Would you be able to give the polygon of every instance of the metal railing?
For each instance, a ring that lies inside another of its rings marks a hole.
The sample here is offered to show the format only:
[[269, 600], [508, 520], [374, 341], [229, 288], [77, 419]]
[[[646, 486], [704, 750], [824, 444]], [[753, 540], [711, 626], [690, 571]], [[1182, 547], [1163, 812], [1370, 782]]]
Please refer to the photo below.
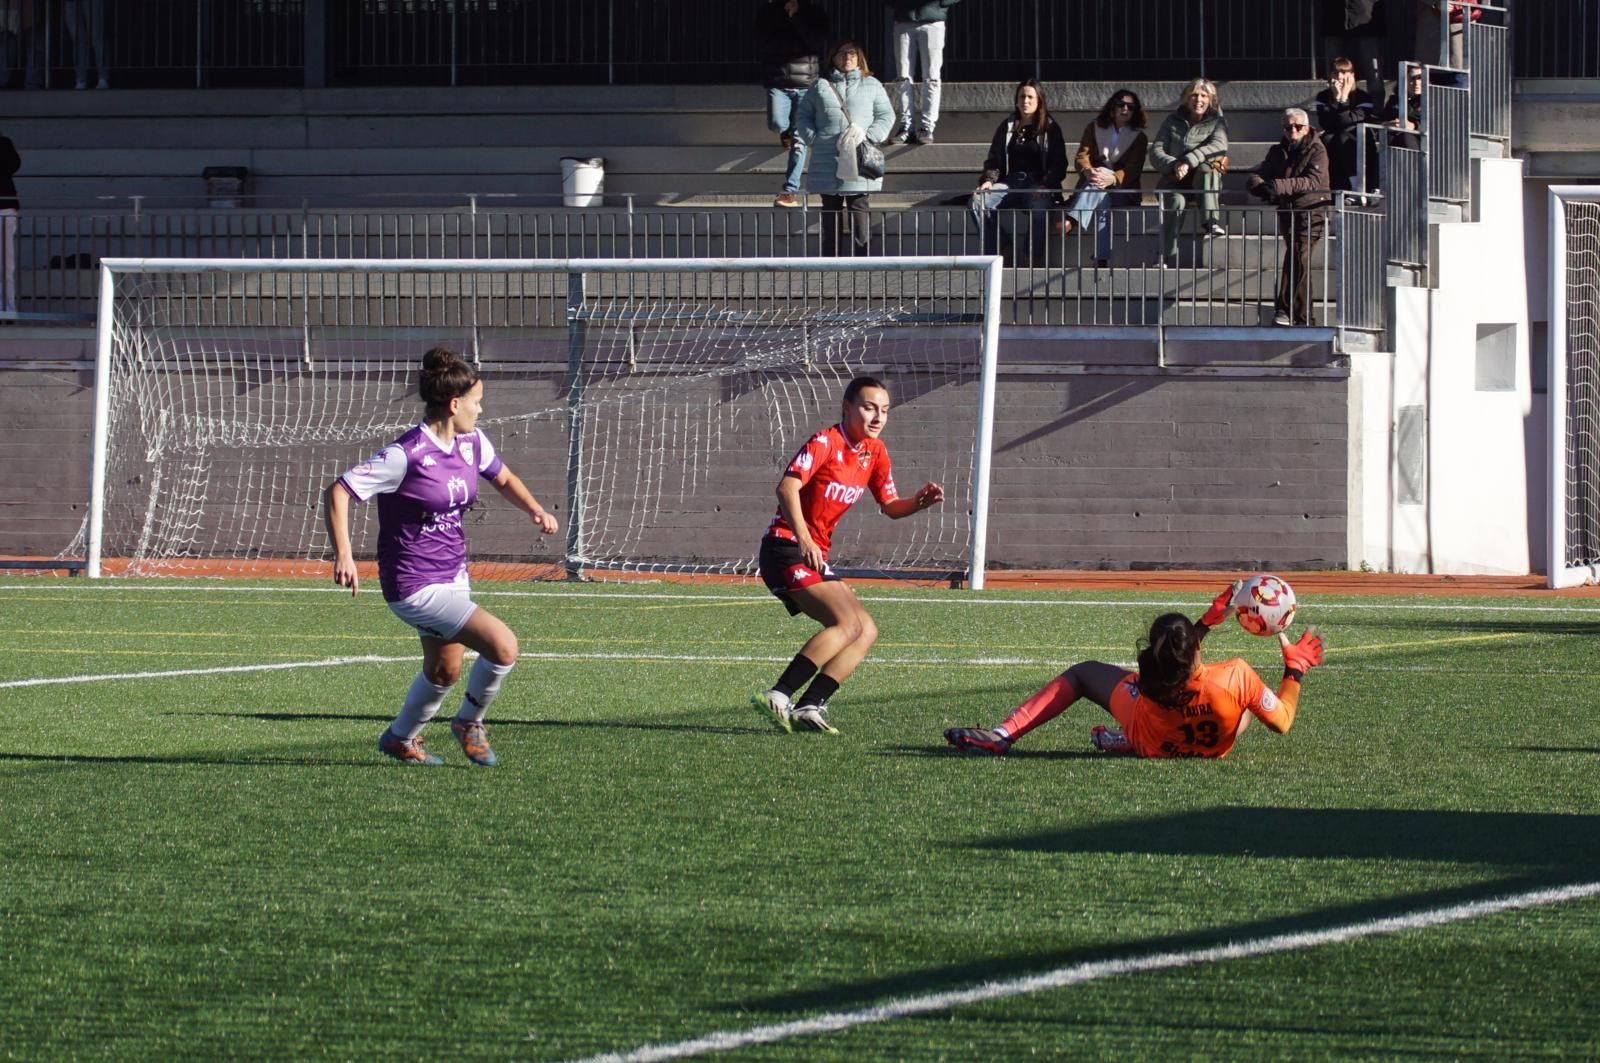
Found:
[[1350, 193], [1339, 193], [1337, 213], [1339, 234], [1337, 275], [1339, 282], [1337, 305], [1340, 350], [1349, 350], [1350, 342], [1347, 333], [1351, 331], [1378, 333], [1385, 328], [1384, 298], [1388, 282], [1385, 267], [1385, 214], [1379, 197]]
[[[0, 11], [17, 15], [10, 50], [33, 87], [73, 85], [79, 9], [103, 9], [112, 84], [148, 87], [356, 84], [688, 84], [753, 82], [759, 77], [752, 49], [753, 0], [599, 0], [574, 5], [538, 0], [21, 0], [0, 0]], [[952, 8], [944, 74], [947, 80], [1013, 80], [1024, 76], [1078, 80], [1166, 80], [1198, 73], [1214, 78], [1302, 78], [1321, 74], [1320, 0], [1127, 0], [1115, 5], [1053, 3], [1049, 0], [992, 0]], [[1524, 0], [1500, 18], [1487, 13], [1507, 5], [1484, 3], [1485, 22], [1508, 28], [1506, 78], [1600, 78], [1600, 14], [1592, 0]], [[879, 70], [893, 74], [887, 21], [881, 0], [820, 0], [838, 34], [858, 37]]]
[[1470, 124], [1471, 108], [1468, 75], [1463, 71], [1424, 65], [1424, 86], [1422, 98], [1422, 128], [1425, 135], [1424, 148], [1427, 159], [1428, 195], [1430, 199], [1450, 203], [1466, 204], [1471, 197], [1470, 150]]
[[1511, 67], [1514, 77], [1577, 79], [1600, 77], [1600, 13], [1593, 0], [1521, 0], [1511, 7], [1511, 24], [1513, 32]]
[[[473, 205], [437, 210], [296, 211], [272, 210], [94, 212], [30, 210], [21, 214], [17, 247], [20, 311], [90, 321], [97, 297], [96, 266], [103, 257], [294, 258], [563, 258], [796, 257], [861, 253], [869, 266], [872, 256], [1003, 254], [1010, 266], [1004, 298], [1006, 322], [1018, 324], [1135, 326], [1269, 324], [1283, 271], [1296, 269], [1278, 233], [1279, 213], [1270, 207], [1223, 206], [1227, 237], [1199, 234], [1196, 209], [1177, 238], [1177, 256], [1167, 265], [1162, 206], [1133, 205], [1104, 211], [1110, 260], [1102, 263], [1094, 232], [1061, 232], [1062, 210], [1000, 210], [981, 219], [964, 207], [869, 211], [871, 240], [858, 246], [849, 215], [821, 210], [484, 208]], [[1314, 324], [1335, 325], [1332, 238], [1323, 238], [1313, 253], [1310, 278]], [[541, 294], [505, 324], [559, 325], [560, 292]]]
[[1511, 36], [1508, 13], [1503, 6], [1482, 5], [1483, 20], [1467, 23], [1464, 47], [1466, 64], [1470, 79], [1471, 102], [1470, 133], [1474, 136], [1505, 141], [1510, 140], [1512, 99]]
[[3, 41], [22, 70], [21, 83], [27, 88], [116, 86], [219, 87], [304, 84], [307, 35], [305, 0], [141, 0], [137, 3], [95, 0], [0, 0], [0, 13], [15, 14], [16, 32]]

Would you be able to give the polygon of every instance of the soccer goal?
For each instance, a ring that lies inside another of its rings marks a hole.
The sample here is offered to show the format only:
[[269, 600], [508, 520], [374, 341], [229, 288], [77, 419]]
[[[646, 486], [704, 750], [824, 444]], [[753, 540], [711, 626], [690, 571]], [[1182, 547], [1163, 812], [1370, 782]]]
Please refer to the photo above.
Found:
[[[892, 391], [893, 411], [885, 437], [903, 490], [936, 480], [947, 489], [945, 504], [903, 521], [886, 521], [869, 501], [841, 523], [831, 553], [843, 572], [983, 584], [1000, 279], [999, 258], [936, 258], [709, 260], [106, 260], [102, 262], [91, 498], [81, 542], [90, 575], [328, 574], [332, 554], [321, 516], [321, 491], [338, 475], [414, 425], [422, 415], [415, 384], [423, 351], [442, 344], [477, 362], [486, 382], [482, 427], [507, 463], [563, 522], [562, 534], [541, 540], [524, 516], [486, 490], [466, 521], [475, 579], [600, 578], [636, 573], [754, 573], [756, 546], [775, 508], [774, 487], [785, 463], [812, 432], [837, 422], [844, 385], [857, 374], [878, 375]], [[356, 507], [351, 532], [358, 560], [375, 556], [375, 506]]]
[[1549, 407], [1549, 586], [1562, 587], [1600, 581], [1600, 188], [1557, 186], [1550, 189]]

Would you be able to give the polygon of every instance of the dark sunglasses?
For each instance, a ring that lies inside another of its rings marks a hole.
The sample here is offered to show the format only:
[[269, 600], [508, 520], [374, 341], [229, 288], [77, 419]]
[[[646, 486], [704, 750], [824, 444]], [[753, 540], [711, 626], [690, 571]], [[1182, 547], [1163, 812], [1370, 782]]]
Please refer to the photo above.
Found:
[[1307, 123], [1284, 123], [1282, 128], [1289, 130], [1307, 129], [1309, 127]]
[[1114, 107], [1118, 109], [1132, 109], [1135, 105], [1134, 101], [1125, 99], [1114, 101]]

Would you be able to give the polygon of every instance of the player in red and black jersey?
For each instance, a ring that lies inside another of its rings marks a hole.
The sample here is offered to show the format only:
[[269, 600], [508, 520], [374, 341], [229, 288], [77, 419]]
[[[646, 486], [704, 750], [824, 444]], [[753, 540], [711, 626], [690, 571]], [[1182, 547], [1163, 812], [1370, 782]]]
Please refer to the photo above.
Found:
[[[931, 481], [909, 498], [897, 495], [888, 452], [879, 438], [886, 424], [890, 405], [888, 389], [878, 379], [863, 376], [852, 380], [846, 389], [840, 423], [813, 435], [790, 462], [777, 486], [778, 509], [760, 545], [759, 564], [763, 581], [794, 615], [804, 613], [824, 626], [803, 645], [773, 687], [752, 699], [758, 711], [788, 733], [795, 727], [837, 734], [827, 719], [827, 701], [866, 655], [878, 636], [876, 625], [856, 595], [832, 571], [827, 561], [832, 532], [845, 511], [869, 490], [885, 515], [897, 520], [942, 502], [944, 489]], [[803, 685], [807, 688], [797, 701], [794, 696]]]

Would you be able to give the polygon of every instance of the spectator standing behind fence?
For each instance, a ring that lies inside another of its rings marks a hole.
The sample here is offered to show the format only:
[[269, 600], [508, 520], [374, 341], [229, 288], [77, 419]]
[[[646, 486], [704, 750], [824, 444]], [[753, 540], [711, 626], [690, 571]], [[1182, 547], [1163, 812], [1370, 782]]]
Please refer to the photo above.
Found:
[[46, 35], [44, 31], [45, 20], [39, 0], [0, 0], [0, 44], [3, 44], [5, 68], [0, 85], [11, 88], [14, 70], [20, 65], [24, 70], [23, 87], [29, 89], [44, 88], [44, 51]]
[[1042, 265], [1046, 247], [1047, 209], [1056, 204], [1068, 166], [1064, 139], [1059, 126], [1049, 114], [1045, 93], [1038, 80], [1026, 79], [1015, 88], [1013, 114], [998, 124], [975, 195], [984, 232], [984, 253], [1003, 253], [1002, 243], [1009, 243], [1017, 260]]
[[1351, 57], [1355, 80], [1362, 83], [1368, 96], [1375, 101], [1383, 96], [1384, 82], [1382, 59], [1388, 22], [1386, 0], [1323, 0], [1322, 24], [1325, 42], [1329, 49], [1323, 55], [1343, 55]]
[[[1465, 30], [1469, 9], [1463, 4], [1449, 0], [1418, 0], [1416, 55], [1427, 65], [1441, 64], [1460, 69], [1465, 67]], [[1470, 10], [1470, 20], [1476, 22], [1482, 20], [1482, 10], [1473, 6]], [[1448, 45], [1441, 39], [1446, 30], [1448, 26]]]
[[1316, 113], [1324, 144], [1329, 157], [1331, 187], [1342, 190], [1356, 190], [1359, 124], [1374, 120], [1375, 102], [1363, 89], [1357, 86], [1354, 66], [1348, 58], [1340, 57], [1333, 60], [1327, 87], [1316, 96]]
[[20, 157], [12, 141], [0, 134], [0, 313], [11, 314], [16, 311], [16, 261], [15, 252], [19, 202], [13, 177], [20, 170]]
[[88, 89], [91, 83], [98, 89], [109, 89], [110, 64], [107, 48], [106, 12], [107, 0], [64, 0], [64, 13], [67, 30], [73, 41], [74, 55], [75, 89]]
[[1139, 97], [1129, 89], [1119, 89], [1108, 98], [1099, 115], [1086, 126], [1076, 152], [1075, 163], [1079, 176], [1077, 190], [1068, 204], [1066, 217], [1060, 225], [1065, 235], [1093, 225], [1095, 233], [1095, 265], [1102, 268], [1110, 263], [1111, 209], [1118, 206], [1137, 206], [1149, 144], [1144, 130], [1148, 119]]
[[[899, 101], [899, 126], [894, 138], [898, 143], [932, 143], [940, 113], [942, 61], [948, 11], [960, 0], [890, 0], [889, 6], [893, 13], [892, 37], [896, 64], [896, 84]], [[922, 82], [915, 82], [913, 75], [919, 68]]]
[[781, 193], [773, 200], [776, 207], [795, 208], [801, 205], [798, 193], [807, 155], [806, 145], [794, 135], [799, 102], [818, 78], [831, 27], [826, 13], [810, 0], [765, 0], [758, 14], [756, 28], [767, 93], [767, 124], [789, 154]]
[[[894, 126], [894, 113], [885, 89], [872, 74], [863, 52], [855, 42], [847, 40], [836, 45], [830, 57], [827, 75], [818, 79], [800, 102], [795, 135], [805, 141], [811, 156], [809, 187], [821, 194], [824, 213], [821, 238], [822, 254], [830, 258], [838, 253], [839, 228], [847, 226], [852, 233], [855, 253], [867, 254], [871, 234], [868, 194], [882, 189], [882, 179], [862, 176], [857, 167], [857, 145], [862, 138], [875, 144], [882, 143]], [[860, 132], [846, 137], [853, 128]]]
[[1256, 172], [1247, 180], [1247, 192], [1276, 206], [1279, 233], [1286, 243], [1275, 298], [1275, 324], [1309, 326], [1312, 322], [1309, 280], [1312, 253], [1324, 234], [1330, 200], [1328, 155], [1323, 144], [1311, 131], [1308, 114], [1298, 107], [1283, 111], [1282, 139], [1272, 147]]
[[1222, 237], [1228, 233], [1220, 218], [1220, 181], [1227, 168], [1228, 136], [1217, 86], [1202, 77], [1188, 83], [1181, 93], [1178, 107], [1164, 120], [1150, 146], [1149, 156], [1160, 175], [1156, 188], [1170, 193], [1163, 197], [1162, 252], [1158, 264], [1164, 268], [1177, 266], [1177, 236], [1189, 206], [1189, 193], [1199, 189], [1201, 227], [1205, 236]]

